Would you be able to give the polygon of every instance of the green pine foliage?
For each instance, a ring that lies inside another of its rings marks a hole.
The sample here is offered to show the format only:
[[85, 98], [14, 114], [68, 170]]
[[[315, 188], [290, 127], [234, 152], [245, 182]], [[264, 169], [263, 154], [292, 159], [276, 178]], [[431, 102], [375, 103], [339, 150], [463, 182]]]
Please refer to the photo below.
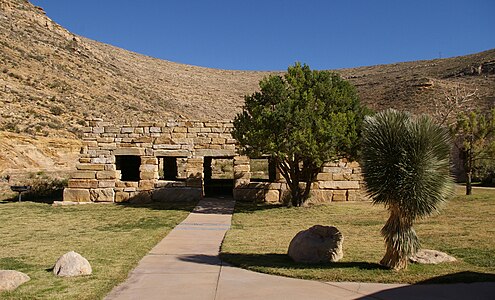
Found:
[[407, 258], [419, 249], [420, 243], [412, 226], [415, 220], [426, 217], [437, 211], [441, 203], [450, 197], [453, 191], [453, 180], [450, 174], [450, 136], [449, 131], [437, 125], [429, 116], [421, 116], [414, 118], [410, 113], [387, 110], [365, 120], [363, 132], [362, 155], [362, 171], [367, 190], [374, 204], [384, 204], [391, 214], [381, 232], [385, 239], [387, 251], [380, 264], [396, 269], [401, 269], [407, 267]]
[[472, 179], [474, 171], [479, 166], [495, 160], [495, 108], [486, 113], [477, 112], [473, 111], [460, 113], [457, 117], [457, 123], [453, 129], [460, 144], [458, 146], [462, 154], [464, 162], [464, 168], [466, 175], [466, 195], [472, 194]]
[[[310, 183], [314, 181], [324, 162], [336, 160], [345, 157], [351, 157], [357, 153], [358, 142], [364, 113], [359, 101], [355, 88], [337, 74], [327, 71], [311, 70], [309, 66], [297, 63], [290, 67], [284, 76], [270, 76], [260, 81], [260, 91], [245, 97], [245, 105], [243, 111], [234, 118], [233, 136], [240, 142], [242, 152], [251, 157], [259, 157], [266, 154], [272, 157], [282, 175], [286, 180], [291, 191], [291, 204], [300, 207], [309, 196]], [[305, 187], [301, 188], [300, 182], [305, 182]]]

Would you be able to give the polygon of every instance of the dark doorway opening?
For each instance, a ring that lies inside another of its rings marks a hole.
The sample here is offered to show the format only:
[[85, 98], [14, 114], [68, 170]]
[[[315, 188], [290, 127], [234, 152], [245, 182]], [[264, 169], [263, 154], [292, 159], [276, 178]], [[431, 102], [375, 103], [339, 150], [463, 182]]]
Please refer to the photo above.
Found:
[[121, 171], [121, 181], [140, 181], [140, 171], [139, 169], [141, 164], [141, 160], [140, 156], [125, 155], [116, 156], [116, 169]]
[[206, 197], [229, 196], [233, 195], [234, 182], [233, 163], [233, 157], [204, 157], [203, 173], [204, 175], [204, 192]]

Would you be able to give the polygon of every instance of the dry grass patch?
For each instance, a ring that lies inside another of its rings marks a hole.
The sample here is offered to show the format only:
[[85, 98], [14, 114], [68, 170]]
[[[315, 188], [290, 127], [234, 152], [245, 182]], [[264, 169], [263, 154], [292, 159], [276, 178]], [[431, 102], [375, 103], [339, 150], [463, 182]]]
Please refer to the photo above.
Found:
[[[27, 202], [18, 203], [0, 202], [0, 234], [1, 238], [0, 257], [0, 269], [14, 269], [28, 274], [32, 280], [12, 292], [0, 293], [0, 299], [101, 299], [116, 285], [124, 280], [128, 273], [147, 252], [174, 227], [184, 219], [193, 208], [195, 203], [167, 203], [136, 206], [128, 205], [87, 205], [60, 207], [53, 207], [46, 204]], [[71, 250], [76, 251], [88, 259], [93, 269], [93, 275], [74, 278], [57, 278], [50, 270], [59, 256]]]
[[[235, 265], [255, 271], [292, 277], [328, 281], [345, 281], [415, 283], [428, 280], [435, 282], [462, 282], [495, 280], [495, 230], [492, 225], [495, 218], [495, 190], [475, 190], [474, 195], [468, 197], [461, 195], [461, 188], [458, 195], [446, 205], [440, 214], [419, 222], [414, 226], [424, 248], [444, 251], [456, 257], [459, 262], [435, 265], [420, 265], [410, 264], [408, 270], [400, 272], [383, 269], [377, 264], [385, 252], [383, 239], [379, 233], [386, 221], [387, 213], [382, 206], [374, 206], [369, 202], [332, 203], [328, 205], [305, 208], [288, 208], [277, 206], [237, 203], [232, 229], [228, 232], [222, 248], [222, 258]], [[316, 224], [333, 225], [344, 233], [344, 257], [340, 262], [314, 265], [294, 263], [286, 254], [291, 239], [299, 231]]]

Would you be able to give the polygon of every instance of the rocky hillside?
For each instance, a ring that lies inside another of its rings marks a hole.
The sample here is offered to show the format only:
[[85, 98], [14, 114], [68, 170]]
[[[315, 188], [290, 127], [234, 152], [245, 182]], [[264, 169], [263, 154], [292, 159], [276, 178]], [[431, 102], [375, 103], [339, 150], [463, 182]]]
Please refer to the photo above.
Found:
[[[242, 108], [244, 95], [249, 94], [257, 89], [259, 80], [270, 73], [264, 72], [219, 70], [174, 63], [138, 54], [72, 34], [48, 18], [43, 10], [24, 0], [0, 0], [0, 133], [0, 176], [18, 169], [72, 169], [71, 157], [77, 155], [78, 135], [86, 117], [101, 117], [109, 121], [120, 123], [138, 120], [149, 121], [179, 118], [200, 119], [231, 119]], [[367, 105], [376, 110], [391, 107], [418, 112], [432, 112], [431, 99], [445, 96], [445, 92], [459, 86], [464, 89], [477, 92], [478, 98], [470, 104], [480, 107], [491, 107], [495, 101], [495, 49], [463, 57], [349, 69], [336, 70], [357, 87], [362, 100]]]

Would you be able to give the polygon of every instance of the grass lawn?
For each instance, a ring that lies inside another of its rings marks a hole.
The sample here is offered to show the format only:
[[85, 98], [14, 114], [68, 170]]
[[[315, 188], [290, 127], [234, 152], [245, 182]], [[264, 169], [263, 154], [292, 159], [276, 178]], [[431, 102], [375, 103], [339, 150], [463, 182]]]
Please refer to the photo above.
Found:
[[[0, 292], [0, 299], [101, 299], [116, 285], [123, 281], [129, 272], [145, 254], [177, 224], [181, 222], [194, 207], [195, 203], [166, 203], [146, 205], [86, 205], [55, 207], [45, 204], [29, 202], [0, 202], [0, 269], [12, 269], [24, 272], [30, 276], [31, 280], [12, 292]], [[50, 271], [58, 257], [72, 249], [89, 260], [94, 272], [89, 276], [69, 278], [58, 278]]]
[[[235, 265], [248, 269], [265, 273], [325, 281], [351, 281], [400, 283], [495, 281], [495, 189], [474, 189], [474, 196], [462, 196], [463, 188], [459, 188], [457, 196], [446, 204], [440, 214], [418, 222], [414, 227], [425, 249], [433, 249], [446, 252], [456, 257], [459, 262], [434, 265], [422, 265], [410, 264], [407, 270], [399, 272], [383, 269], [377, 264], [385, 253], [385, 247], [380, 232], [388, 216], [387, 211], [381, 206], [374, 206], [369, 202], [334, 203], [306, 208], [289, 208], [278, 206], [247, 203], [237, 203], [232, 228], [228, 233], [222, 247], [222, 259]], [[298, 232], [316, 224], [337, 226], [344, 236], [344, 258], [339, 262], [314, 265], [294, 263], [286, 254], [291, 239]]]

